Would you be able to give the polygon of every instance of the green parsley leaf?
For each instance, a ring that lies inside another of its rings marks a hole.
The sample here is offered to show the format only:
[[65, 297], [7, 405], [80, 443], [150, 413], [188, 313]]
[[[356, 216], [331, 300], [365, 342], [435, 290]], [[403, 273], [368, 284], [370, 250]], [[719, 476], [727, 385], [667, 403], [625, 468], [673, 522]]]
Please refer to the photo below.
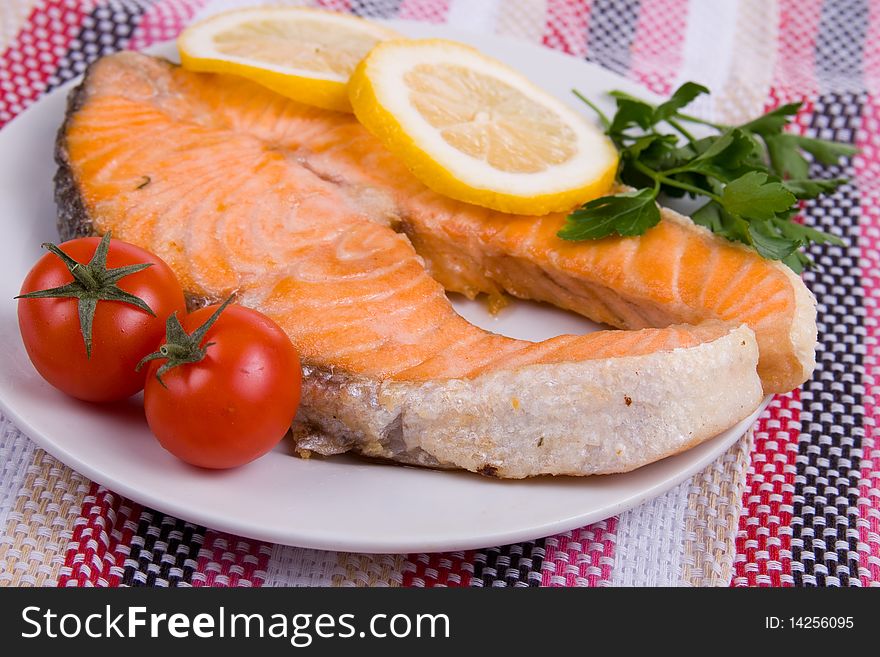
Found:
[[809, 174], [809, 163], [799, 151], [798, 146], [797, 136], [789, 133], [781, 133], [764, 137], [771, 165], [774, 171], [782, 178], [807, 179]]
[[842, 143], [796, 135], [795, 138], [799, 147], [811, 154], [821, 163], [827, 165], [833, 165], [838, 164], [841, 157], [848, 157], [857, 153], [857, 148], [849, 144]]
[[782, 105], [749, 122], [742, 125], [741, 129], [763, 136], [781, 133], [784, 128], [790, 121], [791, 117], [795, 116], [802, 105], [801, 101]]
[[708, 148], [687, 164], [689, 170], [706, 174], [723, 182], [729, 182], [734, 179], [738, 178], [749, 170], [765, 170], [763, 163], [755, 159], [760, 147], [749, 134], [739, 129], [734, 128], [713, 139]]
[[709, 202], [700, 208], [691, 215], [691, 219], [698, 225], [703, 226], [716, 233], [722, 233], [724, 230], [724, 219], [722, 215], [724, 211], [721, 206], [713, 202]]
[[619, 135], [631, 127], [640, 127], [647, 130], [653, 123], [653, 106], [638, 100], [633, 100], [625, 98], [619, 98], [617, 101], [617, 112], [611, 122], [608, 132], [609, 135]]
[[814, 263], [810, 257], [800, 251], [796, 251], [783, 259], [782, 262], [799, 275], [806, 269], [812, 267]]
[[797, 250], [801, 245], [800, 241], [781, 236], [768, 221], [753, 221], [749, 223], [748, 230], [751, 242], [760, 255], [768, 259], [777, 260], [783, 260]]
[[749, 234], [749, 222], [742, 218], [731, 214], [716, 202], [709, 202], [691, 215], [693, 221], [732, 241], [737, 241], [746, 244], [752, 244]]
[[796, 200], [795, 196], [779, 182], [768, 182], [768, 177], [766, 173], [752, 171], [734, 180], [727, 184], [721, 196], [721, 202], [725, 209], [732, 214], [757, 220], [769, 220], [775, 218], [777, 213], [787, 211]]
[[669, 100], [661, 104], [655, 109], [653, 114], [654, 122], [663, 121], [673, 117], [680, 110], [687, 106], [700, 95], [711, 93], [705, 86], [692, 82], [684, 82], [672, 95]]
[[[810, 177], [812, 163], [831, 165], [857, 152], [853, 146], [784, 132], [802, 103], [788, 103], [739, 126], [723, 126], [681, 112], [699, 95], [710, 93], [701, 85], [689, 82], [678, 88], [667, 101], [655, 106], [622, 91], [609, 92], [617, 103], [617, 113], [608, 119], [594, 103], [574, 92], [598, 114], [606, 132], [620, 150], [619, 181], [635, 190], [593, 200], [570, 214], [559, 236], [571, 240], [596, 239], [612, 235], [640, 235], [659, 222], [659, 211], [655, 204], [660, 193], [674, 197], [689, 196], [706, 200], [692, 216], [693, 221], [730, 240], [746, 244], [766, 258], [780, 260], [797, 272], [813, 263], [801, 249], [810, 244], [841, 243], [838, 238], [794, 221], [800, 202], [833, 192], [846, 180]], [[682, 123], [700, 123], [716, 131], [708, 136], [694, 136]]]
[[659, 155], [668, 150], [670, 146], [675, 146], [676, 140], [674, 137], [667, 136], [651, 133], [634, 140], [627, 150], [628, 157], [638, 158], [650, 149], [654, 149], [655, 155]]
[[641, 234], [660, 221], [660, 212], [654, 200], [654, 195], [650, 189], [644, 189], [639, 191], [622, 193], [597, 199], [586, 204], [568, 216], [566, 224], [559, 233], [559, 237], [568, 240], [596, 239], [610, 235], [631, 236]]
[[804, 242], [814, 242], [820, 244], [824, 244], [828, 243], [840, 246], [844, 246], [844, 242], [835, 236], [805, 225], [790, 221], [777, 218], [773, 223], [781, 234], [791, 239], [800, 240]]
[[834, 192], [839, 186], [847, 182], [846, 179], [839, 178], [825, 180], [813, 179], [790, 179], [783, 181], [783, 185], [793, 194], [799, 199], [813, 199], [823, 194]]

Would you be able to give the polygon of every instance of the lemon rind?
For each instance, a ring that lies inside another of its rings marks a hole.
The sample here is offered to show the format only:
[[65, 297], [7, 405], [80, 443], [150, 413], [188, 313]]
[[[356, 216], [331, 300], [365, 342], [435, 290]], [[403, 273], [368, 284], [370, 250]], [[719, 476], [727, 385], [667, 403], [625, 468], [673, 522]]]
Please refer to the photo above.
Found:
[[210, 45], [210, 36], [225, 28], [236, 24], [229, 18], [240, 17], [249, 19], [278, 16], [305, 15], [331, 25], [343, 25], [378, 38], [391, 38], [401, 36], [395, 31], [360, 18], [304, 7], [259, 7], [246, 9], [234, 9], [216, 14], [187, 28], [178, 38], [177, 44], [182, 66], [192, 71], [237, 75], [251, 80], [298, 102], [331, 110], [350, 113], [352, 109], [346, 91], [347, 80], [335, 74], [280, 67], [272, 64], [220, 53]]
[[[531, 215], [541, 215], [569, 210], [577, 205], [607, 193], [614, 183], [618, 162], [617, 152], [607, 141], [609, 162], [601, 172], [583, 183], [542, 193], [517, 194], [486, 186], [477, 186], [463, 179], [421, 146], [417, 140], [380, 98], [368, 69], [379, 51], [401, 47], [402, 41], [387, 41], [377, 45], [355, 70], [348, 85], [349, 100], [359, 121], [402, 161], [415, 176], [435, 192], [463, 201], [504, 212]], [[413, 42], [425, 45], [451, 43], [433, 39]], [[476, 53], [482, 55], [469, 47], [463, 46]]]

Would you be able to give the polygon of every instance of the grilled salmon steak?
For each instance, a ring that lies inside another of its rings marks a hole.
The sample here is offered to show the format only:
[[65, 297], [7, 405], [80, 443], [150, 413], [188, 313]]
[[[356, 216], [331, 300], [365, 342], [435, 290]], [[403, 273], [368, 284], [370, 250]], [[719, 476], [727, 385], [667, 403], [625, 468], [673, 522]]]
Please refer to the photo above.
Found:
[[660, 224], [639, 237], [570, 243], [555, 236], [566, 219], [561, 213], [541, 217], [509, 215], [440, 196], [422, 185], [402, 164], [353, 119], [324, 113], [319, 128], [288, 143], [309, 168], [328, 179], [336, 180], [356, 194], [363, 190], [382, 198], [381, 206], [401, 225], [433, 275], [446, 289], [472, 297], [481, 292], [497, 298], [501, 293], [547, 302], [617, 328], [636, 329], [684, 323], [695, 324], [711, 319], [747, 324], [755, 332], [760, 350], [759, 370], [765, 393], [789, 392], [807, 380], [814, 370], [817, 335], [815, 300], [800, 278], [783, 264], [765, 259], [744, 246], [727, 240], [664, 207]]
[[[775, 267], [671, 217], [646, 238], [566, 245], [555, 239], [553, 220], [500, 215], [440, 198], [416, 183], [351, 117], [295, 104], [242, 79], [187, 72], [164, 61], [131, 52], [101, 58], [73, 94], [57, 143], [59, 224], [63, 236], [108, 232], [157, 253], [170, 264], [193, 300], [218, 300], [234, 292], [239, 302], [265, 313], [283, 327], [301, 354], [304, 370], [303, 402], [293, 428], [299, 452], [329, 454], [347, 451], [419, 465], [450, 467], [515, 478], [544, 474], [588, 474], [626, 471], [688, 448], [728, 428], [754, 410], [762, 398], [755, 333], [746, 324], [762, 327], [744, 293], [782, 323], [799, 310], [793, 279]], [[561, 336], [535, 344], [480, 330], [456, 314], [445, 294], [444, 286], [468, 292], [506, 290], [517, 295], [543, 299], [614, 324], [657, 327]], [[725, 322], [698, 306], [732, 308]], [[778, 364], [770, 367], [794, 386], [796, 377]], [[715, 291], [700, 294], [696, 276]], [[677, 318], [699, 322], [694, 326], [675, 324]], [[771, 389], [784, 385], [773, 373]]]

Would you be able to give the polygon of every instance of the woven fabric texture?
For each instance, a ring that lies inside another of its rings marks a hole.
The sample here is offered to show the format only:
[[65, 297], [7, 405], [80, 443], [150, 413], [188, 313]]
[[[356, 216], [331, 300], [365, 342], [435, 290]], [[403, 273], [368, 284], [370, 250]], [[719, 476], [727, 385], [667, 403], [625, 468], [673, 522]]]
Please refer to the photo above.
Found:
[[[619, 516], [570, 532], [519, 544], [448, 554], [371, 555], [325, 552], [274, 545], [219, 533], [144, 507], [86, 480], [35, 446], [6, 419], [0, 416], [0, 585], [119, 586], [599, 586], [612, 585], [859, 586], [880, 584], [880, 447], [875, 440], [880, 280], [880, 50], [880, 3], [863, 0], [747, 0], [724, 2], [693, 0], [331, 0], [310, 2], [262, 2], [258, 4], [309, 4], [368, 17], [428, 21], [482, 33], [495, 32], [596, 62], [658, 93], [667, 93], [684, 80], [698, 80], [714, 90], [693, 109], [706, 118], [734, 122], [794, 99], [806, 101], [795, 126], [802, 134], [853, 142], [861, 151], [838, 171], [853, 180], [832, 197], [804, 205], [804, 221], [838, 235], [845, 244], [813, 252], [819, 266], [804, 277], [820, 303], [818, 372], [802, 389], [777, 397], [750, 433], [703, 472], [661, 496]], [[141, 48], [173, 37], [195, 17], [254, 2], [217, 0], [6, 0], [0, 8], [0, 127], [61, 83], [78, 75], [98, 56], [123, 48]]]

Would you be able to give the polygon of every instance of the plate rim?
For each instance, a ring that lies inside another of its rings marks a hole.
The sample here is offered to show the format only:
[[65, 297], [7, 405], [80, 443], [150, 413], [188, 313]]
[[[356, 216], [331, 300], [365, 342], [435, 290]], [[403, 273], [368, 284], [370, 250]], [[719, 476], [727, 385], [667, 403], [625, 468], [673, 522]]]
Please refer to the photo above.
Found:
[[[686, 451], [704, 448], [705, 454], [671, 476], [622, 500], [582, 514], [554, 520], [524, 528], [484, 534], [471, 540], [461, 539], [450, 545], [440, 540], [411, 543], [408, 547], [400, 548], [398, 543], [375, 540], [337, 538], [322, 538], [291, 541], [290, 535], [282, 536], [255, 526], [252, 531], [246, 525], [193, 508], [181, 505], [174, 501], [156, 497], [103, 473], [65, 449], [63, 445], [43, 436], [0, 395], [0, 409], [17, 428], [37, 445], [76, 472], [120, 495], [180, 519], [218, 531], [266, 542], [302, 548], [375, 554], [431, 553], [477, 549], [511, 544], [538, 539], [586, 526], [624, 512], [667, 492], [706, 468], [720, 457], [746, 434], [773, 399], [773, 395], [765, 396], [756, 410], [728, 430]], [[618, 477], [629, 473], [590, 476], [599, 478]], [[389, 465], [396, 468], [412, 466]], [[660, 461], [674, 458], [679, 455], [674, 455]], [[517, 480], [503, 480], [516, 484]]]

